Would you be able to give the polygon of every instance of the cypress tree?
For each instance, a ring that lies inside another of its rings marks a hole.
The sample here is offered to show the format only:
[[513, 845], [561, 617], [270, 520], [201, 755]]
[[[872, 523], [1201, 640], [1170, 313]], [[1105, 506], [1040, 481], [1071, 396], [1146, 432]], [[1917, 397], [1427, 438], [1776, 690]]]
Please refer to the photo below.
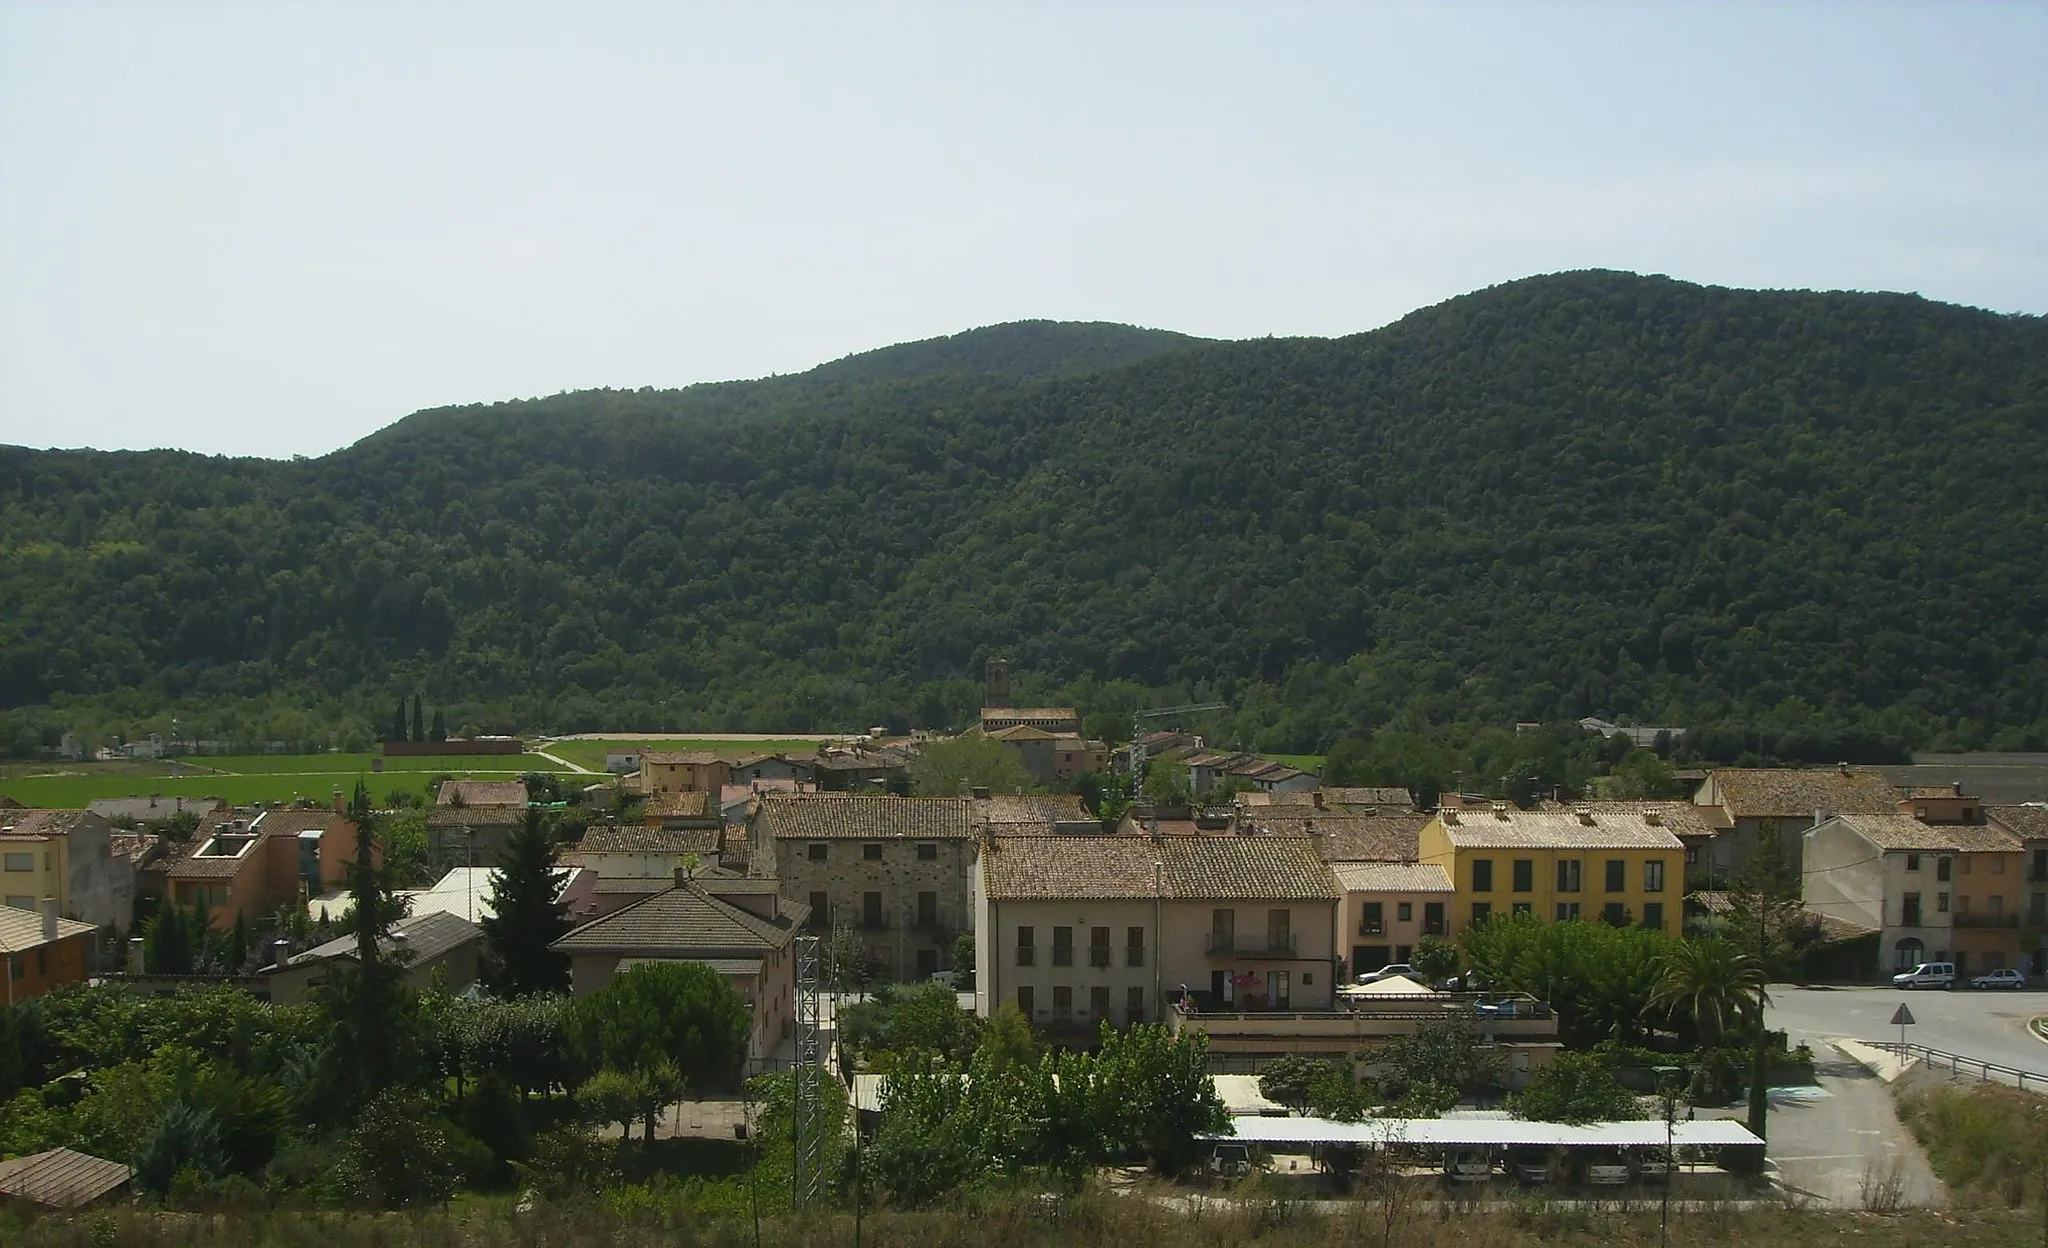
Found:
[[495, 992], [509, 996], [566, 991], [569, 986], [569, 958], [550, 946], [571, 928], [564, 904], [557, 899], [556, 846], [537, 809], [529, 809], [524, 823], [508, 841], [501, 864], [491, 878], [493, 914], [481, 921], [488, 953], [486, 979]]
[[238, 911], [233, 925], [226, 940], [223, 971], [229, 975], [240, 975], [248, 958], [251, 936], [245, 914]]
[[415, 1023], [415, 999], [404, 981], [405, 968], [384, 954], [377, 941], [389, 933], [394, 912], [393, 899], [376, 862], [376, 829], [367, 787], [359, 780], [345, 812], [358, 829], [356, 859], [349, 865], [356, 955], [316, 984], [315, 998], [326, 1019], [329, 1039], [324, 1062], [335, 1104], [355, 1110], [383, 1091], [408, 1079], [419, 1057]]
[[145, 969], [151, 974], [172, 975], [190, 974], [192, 970], [192, 953], [183, 915], [177, 906], [167, 902], [147, 927], [145, 933]]
[[417, 742], [423, 742], [427, 739], [424, 728], [423, 717], [423, 698], [416, 692], [413, 702], [411, 719], [410, 740]]
[[430, 732], [430, 740], [437, 742], [443, 742], [447, 740], [447, 735], [443, 711], [437, 708], [432, 717], [432, 724]]
[[387, 741], [396, 742], [407, 742], [407, 720], [405, 700], [402, 696], [393, 718]]

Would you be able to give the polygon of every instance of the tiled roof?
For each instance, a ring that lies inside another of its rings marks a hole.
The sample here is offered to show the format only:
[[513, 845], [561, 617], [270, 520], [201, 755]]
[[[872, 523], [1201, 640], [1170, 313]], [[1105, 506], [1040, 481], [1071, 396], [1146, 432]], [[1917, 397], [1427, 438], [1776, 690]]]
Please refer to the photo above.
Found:
[[1413, 811], [1366, 815], [1350, 815], [1291, 804], [1284, 806], [1246, 808], [1245, 821], [1264, 832], [1310, 835], [1324, 861], [1413, 862], [1419, 857], [1419, 832], [1431, 817]]
[[335, 830], [350, 824], [346, 816], [330, 809], [304, 809], [279, 807], [264, 812], [251, 823], [252, 830], [270, 834], [296, 835], [302, 832]]
[[642, 754], [643, 765], [677, 766], [686, 765], [708, 765], [724, 761], [721, 755], [712, 751], [650, 751]]
[[[0, 904], [0, 953], [20, 953], [43, 945], [43, 916], [38, 911]], [[57, 939], [92, 933], [96, 930], [93, 924], [62, 918], [58, 918]]]
[[1441, 813], [1448, 839], [1457, 848], [1487, 849], [1542, 848], [1579, 849], [1683, 849], [1683, 843], [1667, 828], [1650, 822], [1648, 812], [1564, 808], [1526, 811], [1502, 802], [1491, 809]]
[[1816, 811], [1825, 810], [1832, 814], [1870, 814], [1895, 813], [1901, 792], [1875, 771], [1825, 769], [1716, 769], [1708, 774], [1724, 809], [1731, 818], [1811, 818]]
[[1052, 741], [1057, 739], [1055, 735], [1030, 725], [1021, 724], [990, 732], [986, 735], [990, 740], [1005, 741]]
[[711, 794], [701, 791], [684, 792], [658, 793], [648, 797], [645, 807], [645, 816], [657, 818], [704, 818], [710, 807]]
[[1453, 892], [1453, 886], [1444, 870], [1440, 866], [1411, 864], [1364, 862], [1340, 862], [1331, 864], [1331, 869], [1342, 887], [1348, 892]]
[[721, 845], [722, 828], [683, 830], [654, 829], [632, 826], [589, 827], [579, 844], [564, 847], [567, 853], [696, 854], [706, 856], [718, 854]]
[[748, 956], [786, 947], [810, 914], [808, 905], [784, 901], [775, 920], [764, 918], [709, 894], [700, 883], [673, 887], [577, 928], [555, 942], [553, 947], [568, 952], [615, 952], [641, 957]]
[[251, 838], [240, 853], [232, 855], [202, 853], [216, 837], [210, 835], [194, 836], [192, 852], [173, 863], [169, 868], [168, 875], [175, 880], [232, 878], [250, 864], [257, 863], [268, 850], [265, 843], [272, 834], [265, 832], [250, 832], [244, 831], [227, 835]]
[[848, 795], [832, 796], [764, 794], [758, 816], [773, 839], [866, 839], [896, 837], [912, 839], [958, 839], [974, 835], [977, 827], [973, 799]]
[[190, 798], [172, 795], [153, 797], [100, 798], [89, 800], [88, 809], [106, 819], [134, 820], [139, 823], [162, 821], [177, 813], [188, 812], [204, 818], [225, 807], [220, 798], [210, 797]]
[[430, 827], [497, 827], [514, 826], [523, 823], [529, 808], [523, 803], [516, 805], [496, 805], [436, 806], [427, 813], [427, 822]]
[[0, 810], [0, 835], [33, 836], [66, 836], [83, 822], [97, 817], [87, 810], [69, 809], [23, 808]]
[[1413, 809], [1414, 800], [1408, 789], [1395, 787], [1337, 787], [1325, 786], [1320, 790], [1327, 804], [1348, 805], [1364, 805], [1397, 810]]
[[[401, 944], [411, 951], [414, 964], [428, 962], [466, 944], [483, 939], [481, 929], [461, 916], [447, 911], [438, 910], [407, 918], [394, 925], [394, 932], [405, 933], [402, 941], [395, 936], [380, 938], [378, 945], [380, 953], [390, 953]], [[294, 966], [335, 958], [354, 958], [356, 954], [356, 937], [352, 934], [326, 943], [289, 958], [289, 965]]]
[[987, 894], [999, 900], [1152, 898], [1155, 894], [1155, 862], [1158, 895], [1170, 900], [1327, 900], [1341, 895], [1335, 881], [1308, 838], [1271, 835], [1223, 837], [1153, 837], [1107, 834], [1051, 836], [998, 836], [982, 855]]
[[2026, 840], [2048, 839], [2048, 805], [2038, 804], [1985, 807], [1987, 816], [1999, 825]]
[[455, 804], [458, 795], [462, 804], [472, 806], [496, 806], [525, 805], [530, 797], [523, 781], [489, 781], [450, 779], [442, 784], [437, 797], [437, 805], [446, 806]]
[[981, 711], [982, 720], [1003, 719], [1033, 720], [1052, 719], [1077, 719], [1077, 713], [1075, 707], [984, 707]]
[[1903, 813], [1853, 814], [1836, 816], [1840, 822], [1882, 850], [1948, 852], [2020, 852], [2024, 847], [2018, 836], [1997, 825], [1929, 825]]
[[621, 972], [639, 965], [669, 963], [693, 963], [705, 966], [721, 974], [730, 975], [757, 975], [761, 973], [764, 963], [762, 959], [705, 957], [696, 958], [628, 957], [620, 960], [615, 970]]
[[997, 826], [1014, 824], [1096, 823], [1098, 818], [1088, 812], [1080, 797], [1074, 794], [993, 794], [985, 799], [974, 799], [980, 819]]
[[624, 894], [629, 893], [652, 894], [664, 891], [674, 886], [672, 876], [665, 875], [653, 877], [599, 877], [593, 888], [594, 893], [609, 894]]
[[77, 1208], [88, 1204], [118, 1189], [132, 1178], [131, 1167], [67, 1148], [61, 1147], [0, 1162], [0, 1195], [51, 1208]]
[[1720, 835], [1709, 809], [1678, 799], [1655, 800], [1613, 799], [1587, 801], [1567, 804], [1545, 800], [1539, 803], [1539, 809], [1570, 812], [1580, 806], [1588, 807], [1597, 814], [1608, 811], [1620, 813], [1655, 811], [1664, 826], [1680, 837], [1711, 838]]

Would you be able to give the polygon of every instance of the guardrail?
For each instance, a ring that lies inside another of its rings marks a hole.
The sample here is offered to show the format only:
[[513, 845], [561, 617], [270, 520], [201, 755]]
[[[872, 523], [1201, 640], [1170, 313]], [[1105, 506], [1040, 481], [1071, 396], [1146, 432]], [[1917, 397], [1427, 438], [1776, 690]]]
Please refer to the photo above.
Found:
[[1871, 1047], [1899, 1054], [1903, 1058], [1917, 1057], [1937, 1069], [1946, 1069], [1955, 1074], [1970, 1074], [1983, 1081], [2005, 1084], [2025, 1090], [2048, 1094], [2048, 1074], [2023, 1070], [1914, 1043], [1902, 1044], [1896, 1041], [1868, 1041]]

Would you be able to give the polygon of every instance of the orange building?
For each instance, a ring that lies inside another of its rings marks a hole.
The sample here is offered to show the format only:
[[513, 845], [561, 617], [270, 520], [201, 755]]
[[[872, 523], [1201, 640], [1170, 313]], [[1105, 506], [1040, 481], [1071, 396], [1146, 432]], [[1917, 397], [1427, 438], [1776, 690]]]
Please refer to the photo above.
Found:
[[92, 924], [60, 918], [53, 898], [44, 900], [42, 912], [0, 905], [0, 956], [5, 958], [5, 1003], [9, 1006], [41, 996], [62, 985], [86, 981], [96, 929]]

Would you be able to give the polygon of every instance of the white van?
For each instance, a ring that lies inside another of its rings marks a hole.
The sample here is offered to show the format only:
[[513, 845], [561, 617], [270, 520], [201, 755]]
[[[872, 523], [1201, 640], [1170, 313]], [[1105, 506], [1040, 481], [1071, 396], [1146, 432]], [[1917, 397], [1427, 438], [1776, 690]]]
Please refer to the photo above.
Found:
[[1951, 989], [1956, 981], [1956, 972], [1953, 962], [1925, 962], [1917, 965], [1910, 970], [1893, 976], [1894, 986], [1904, 990], [1924, 988]]

